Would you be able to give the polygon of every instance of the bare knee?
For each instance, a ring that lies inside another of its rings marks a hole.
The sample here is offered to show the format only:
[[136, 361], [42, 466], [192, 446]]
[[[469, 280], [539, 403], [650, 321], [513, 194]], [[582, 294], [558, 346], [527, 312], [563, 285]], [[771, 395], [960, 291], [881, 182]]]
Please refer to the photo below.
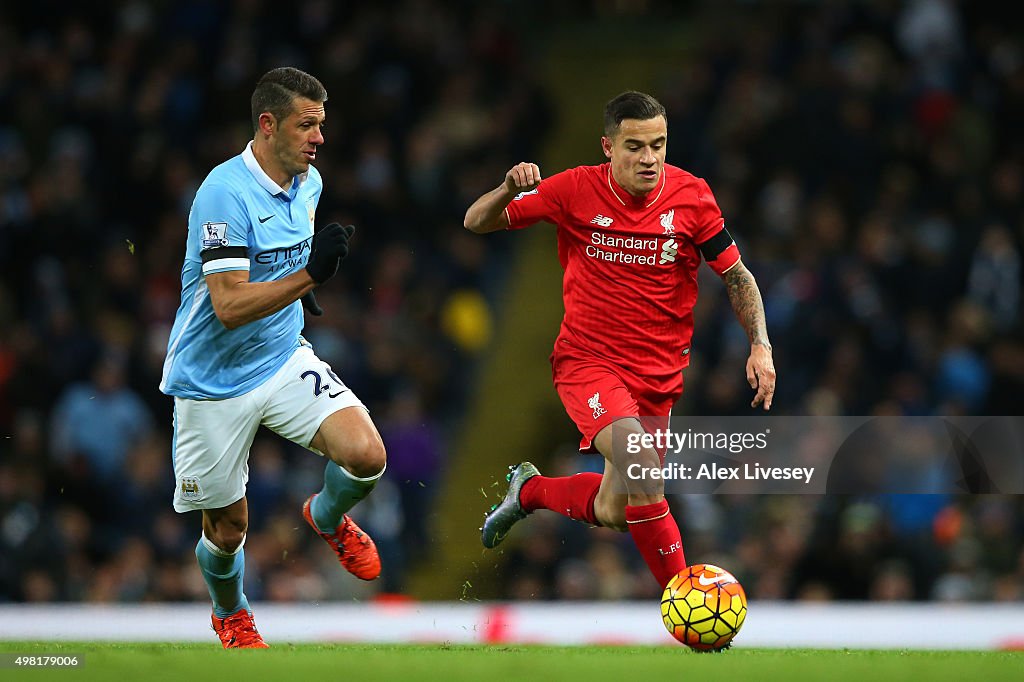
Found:
[[333, 461], [357, 478], [369, 478], [377, 475], [384, 469], [386, 462], [386, 451], [380, 436], [374, 431], [368, 431], [346, 440], [345, 444], [328, 453]]
[[213, 537], [206, 536], [213, 544], [229, 554], [233, 554], [237, 552], [246, 538], [246, 531], [235, 526], [226, 527], [222, 526], [217, 526], [213, 533]]
[[232, 554], [238, 551], [245, 537], [245, 533], [232, 530], [218, 535], [213, 541], [220, 549], [227, 553]]
[[223, 551], [229, 553], [235, 553], [239, 548], [244, 540], [247, 529], [247, 524], [245, 520], [233, 519], [222, 519], [211, 523], [209, 527], [204, 528], [207, 538]]
[[346, 463], [346, 469], [355, 476], [359, 478], [367, 478], [375, 476], [382, 472], [386, 463], [386, 452], [382, 441], [378, 437], [371, 440]]

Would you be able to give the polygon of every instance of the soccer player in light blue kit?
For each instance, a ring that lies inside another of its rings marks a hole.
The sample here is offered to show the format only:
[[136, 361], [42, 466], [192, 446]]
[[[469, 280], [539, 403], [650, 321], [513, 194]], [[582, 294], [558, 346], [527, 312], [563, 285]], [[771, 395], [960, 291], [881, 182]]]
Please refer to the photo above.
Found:
[[254, 138], [241, 153], [213, 169], [198, 190], [189, 216], [181, 302], [169, 339], [160, 390], [174, 397], [173, 463], [175, 476], [174, 509], [179, 512], [202, 510], [204, 528], [195, 553], [213, 602], [213, 626], [225, 648], [265, 648], [243, 591], [244, 546], [248, 517], [245, 493], [249, 449], [260, 424], [328, 459], [323, 489], [305, 501], [303, 518], [334, 549], [343, 567], [364, 580], [376, 579], [382, 569], [375, 545], [346, 513], [372, 490], [387, 466], [384, 445], [363, 404], [300, 335], [304, 323], [303, 306], [320, 315], [312, 290], [332, 277], [347, 254], [354, 227], [334, 223], [314, 233], [315, 212], [323, 187], [319, 172], [311, 165], [323, 140], [326, 91], [316, 77], [285, 66], [268, 72], [260, 79], [251, 98]]

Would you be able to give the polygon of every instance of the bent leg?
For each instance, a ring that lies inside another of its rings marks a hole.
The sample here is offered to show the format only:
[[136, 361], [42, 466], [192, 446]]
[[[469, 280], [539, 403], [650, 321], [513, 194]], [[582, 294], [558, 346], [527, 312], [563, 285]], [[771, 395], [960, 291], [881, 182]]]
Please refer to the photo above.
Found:
[[[640, 478], [641, 473], [661, 466], [661, 458], [655, 450], [636, 446], [630, 436], [645, 433], [639, 419], [619, 419], [601, 431], [594, 440], [595, 445], [606, 458], [606, 476], [597, 497], [595, 507], [602, 524], [621, 530], [628, 529], [643, 558], [660, 586], [664, 587], [672, 577], [686, 566], [679, 528], [671, 513], [663, 492], [663, 483], [660, 479]], [[632, 474], [623, 476], [624, 471]]]
[[335, 551], [341, 564], [360, 579], [374, 580], [381, 571], [379, 555], [373, 542], [345, 512], [369, 494], [384, 471], [386, 458], [383, 443], [363, 404], [324, 361], [320, 360], [310, 348], [305, 346], [296, 350], [273, 383], [263, 409], [263, 423], [281, 436], [325, 456], [328, 461], [325, 466], [324, 485], [321, 491], [310, 496], [303, 505], [303, 518]]
[[322, 453], [335, 463], [344, 468], [354, 477], [366, 478], [380, 474], [386, 464], [386, 453], [381, 437], [365, 409], [359, 405], [336, 411], [325, 419], [308, 446]]
[[323, 453], [330, 460], [326, 465], [324, 487], [314, 498], [311, 504], [311, 514], [318, 528], [324, 531], [333, 531], [340, 523], [344, 514], [370, 493], [386, 469], [386, 452], [381, 438], [365, 409], [360, 406], [353, 406], [335, 412], [325, 419], [310, 443], [311, 448]]
[[[581, 452], [592, 452], [596, 436], [614, 420], [614, 415], [634, 415], [638, 413], [637, 402], [617, 374], [601, 363], [574, 358], [562, 357], [554, 361], [556, 390], [568, 415], [576, 425], [583, 437], [580, 444]], [[606, 462], [604, 475], [590, 472], [580, 473], [572, 476], [551, 478], [538, 475], [533, 477], [522, 486], [519, 502], [526, 513], [541, 509], [547, 509], [589, 524], [625, 529], [625, 521], [619, 522], [609, 500], [609, 484], [615, 479], [611, 462]]]
[[627, 528], [625, 512], [627, 505], [638, 506], [658, 503], [664, 500], [663, 489], [649, 480], [638, 482], [623, 472], [634, 471], [636, 466], [649, 469], [660, 466], [660, 458], [653, 449], [642, 448], [636, 453], [628, 453], [630, 435], [642, 435], [644, 431], [640, 421], [634, 418], [622, 418], [602, 429], [594, 438], [594, 446], [605, 458], [605, 474], [595, 502], [598, 518], [602, 525], [624, 532]]
[[363, 404], [323, 360], [317, 357], [310, 347], [302, 347], [297, 350], [270, 386], [263, 410], [263, 423], [274, 432], [325, 457], [328, 461], [325, 468], [324, 489], [313, 497], [311, 509], [315, 525], [322, 531], [333, 532], [346, 512], [371, 491], [385, 468], [386, 455], [382, 441]]
[[[535, 476], [524, 484], [520, 496], [520, 502], [524, 511], [531, 512], [540, 509], [548, 509], [577, 520], [626, 532], [627, 526], [625, 510], [628, 504], [639, 506], [661, 502], [664, 498], [657, 488], [632, 483], [622, 475], [613, 458], [615, 451], [625, 452], [629, 433], [643, 433], [639, 419], [623, 418], [602, 429], [594, 439], [594, 445], [605, 458], [604, 475], [588, 472], [566, 477]], [[654, 450], [649, 450], [621, 463], [624, 468], [633, 463], [654, 467], [658, 466], [658, 455]]]
[[564, 515], [571, 519], [594, 525], [604, 525], [596, 513], [595, 501], [604, 476], [589, 471], [566, 477], [546, 477], [538, 474], [526, 481], [520, 493], [519, 501], [524, 511], [530, 513], [538, 509], [547, 509]]

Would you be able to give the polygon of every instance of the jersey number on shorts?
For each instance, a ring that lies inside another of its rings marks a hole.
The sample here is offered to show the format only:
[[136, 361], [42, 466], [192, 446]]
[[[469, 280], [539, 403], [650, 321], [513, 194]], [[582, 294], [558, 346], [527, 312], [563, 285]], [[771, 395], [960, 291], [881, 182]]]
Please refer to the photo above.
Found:
[[[301, 379], [305, 381], [308, 377], [312, 377], [314, 382], [313, 391], [315, 397], [331, 389], [331, 384], [327, 383], [323, 383], [323, 379], [318, 371], [308, 370], [299, 375]], [[327, 372], [338, 384], [343, 386], [343, 383], [330, 368], [327, 368]], [[336, 398], [344, 392], [344, 388], [336, 393], [328, 394], [328, 398]]]

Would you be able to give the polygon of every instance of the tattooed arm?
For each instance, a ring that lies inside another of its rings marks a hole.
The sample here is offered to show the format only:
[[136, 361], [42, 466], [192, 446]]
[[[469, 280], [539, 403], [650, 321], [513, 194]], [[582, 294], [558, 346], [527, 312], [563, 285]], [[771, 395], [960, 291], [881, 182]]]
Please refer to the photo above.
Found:
[[776, 375], [772, 355], [772, 350], [767, 333], [763, 303], [756, 281], [741, 261], [722, 275], [733, 310], [746, 332], [751, 344], [751, 352], [746, 364], [746, 373], [748, 382], [757, 392], [751, 404], [752, 408], [762, 404], [765, 411], [770, 409], [775, 389]]

